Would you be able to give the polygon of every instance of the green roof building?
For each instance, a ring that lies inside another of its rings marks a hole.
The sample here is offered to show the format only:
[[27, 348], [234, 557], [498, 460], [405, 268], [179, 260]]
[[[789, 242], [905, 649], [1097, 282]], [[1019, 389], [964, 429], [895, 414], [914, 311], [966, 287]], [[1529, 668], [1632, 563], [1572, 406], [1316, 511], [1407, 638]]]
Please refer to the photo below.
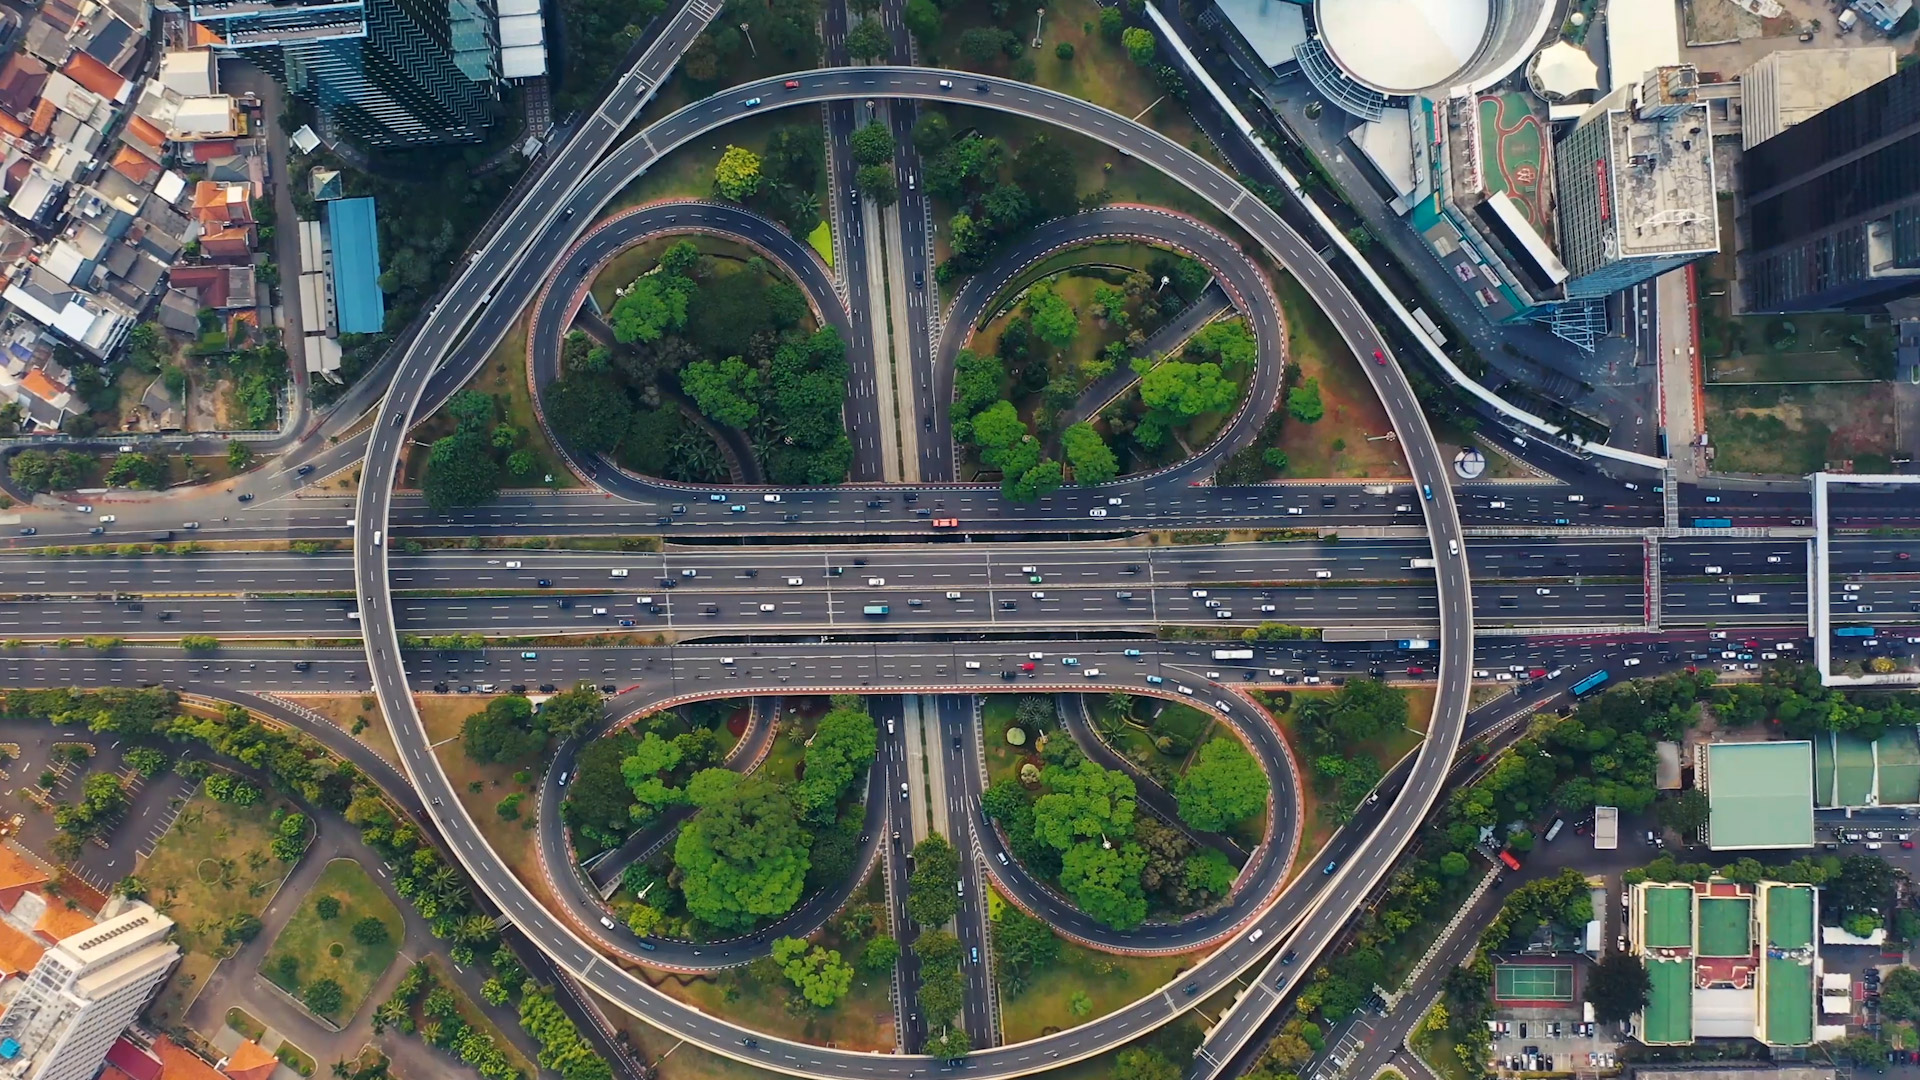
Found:
[[1810, 742], [1709, 743], [1696, 750], [1696, 782], [1708, 794], [1709, 814], [1706, 839], [1713, 850], [1808, 848], [1815, 846], [1813, 807], [1813, 748]]

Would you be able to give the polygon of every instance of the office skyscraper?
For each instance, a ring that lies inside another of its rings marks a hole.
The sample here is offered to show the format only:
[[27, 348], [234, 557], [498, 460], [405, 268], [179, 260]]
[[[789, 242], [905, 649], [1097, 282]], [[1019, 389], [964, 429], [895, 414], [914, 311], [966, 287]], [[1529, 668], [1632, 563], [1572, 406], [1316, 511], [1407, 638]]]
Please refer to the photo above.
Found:
[[1708, 106], [1697, 99], [1697, 72], [1689, 65], [1654, 68], [1640, 83], [1623, 86], [1592, 106], [1553, 149], [1562, 261], [1569, 275], [1564, 287], [1568, 299], [1599, 299], [1719, 250]]
[[325, 112], [339, 127], [371, 145], [398, 146], [477, 141], [497, 116], [500, 104], [499, 44], [491, 0], [351, 0], [321, 4], [284, 0], [198, 0], [190, 5], [191, 18], [220, 36], [226, 49], [260, 63], [294, 94]]
[[1748, 311], [1773, 312], [1872, 307], [1920, 291], [1920, 70], [1909, 66], [1747, 150], [1740, 168], [1743, 245], [1740, 262], [1742, 301]]
[[169, 975], [180, 955], [179, 948], [165, 939], [175, 923], [144, 903], [134, 903], [118, 916], [63, 939], [42, 955], [0, 1021], [0, 1074], [19, 1080], [89, 1080], [98, 1072], [113, 1044]]

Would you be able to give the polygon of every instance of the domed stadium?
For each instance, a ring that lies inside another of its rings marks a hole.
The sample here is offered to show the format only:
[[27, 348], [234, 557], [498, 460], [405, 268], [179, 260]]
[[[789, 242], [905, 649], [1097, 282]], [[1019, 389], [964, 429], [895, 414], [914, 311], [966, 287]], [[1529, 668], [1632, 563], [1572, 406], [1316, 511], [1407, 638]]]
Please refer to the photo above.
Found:
[[1477, 90], [1496, 83], [1521, 66], [1553, 25], [1557, 6], [1554, 0], [1313, 0], [1314, 36], [1295, 50], [1303, 72], [1325, 96], [1344, 109], [1368, 119], [1378, 118], [1388, 99], [1422, 93], [1443, 97], [1458, 88]]

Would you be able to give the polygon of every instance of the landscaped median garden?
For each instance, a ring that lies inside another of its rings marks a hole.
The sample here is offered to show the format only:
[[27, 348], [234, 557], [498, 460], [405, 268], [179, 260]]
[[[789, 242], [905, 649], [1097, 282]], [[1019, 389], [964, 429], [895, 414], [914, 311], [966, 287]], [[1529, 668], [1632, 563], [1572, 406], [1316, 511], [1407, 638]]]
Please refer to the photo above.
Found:
[[[1116, 929], [1130, 929], [1149, 919], [1176, 920], [1222, 901], [1229, 893], [1238, 871], [1221, 851], [1197, 845], [1179, 830], [1137, 810], [1135, 779], [1087, 759], [1063, 725], [1051, 695], [1022, 695], [1010, 703], [1005, 696], [990, 697], [984, 715], [990, 786], [982, 795], [982, 808], [1006, 835], [1009, 848], [1028, 872], [1056, 886], [1089, 916]], [[1184, 825], [1200, 831], [1227, 831], [1246, 820], [1263, 818], [1268, 784], [1258, 764], [1232, 734], [1224, 733], [1183, 759], [1170, 785]], [[1113, 697], [1106, 703], [1124, 728], [1132, 709], [1113, 710]]]

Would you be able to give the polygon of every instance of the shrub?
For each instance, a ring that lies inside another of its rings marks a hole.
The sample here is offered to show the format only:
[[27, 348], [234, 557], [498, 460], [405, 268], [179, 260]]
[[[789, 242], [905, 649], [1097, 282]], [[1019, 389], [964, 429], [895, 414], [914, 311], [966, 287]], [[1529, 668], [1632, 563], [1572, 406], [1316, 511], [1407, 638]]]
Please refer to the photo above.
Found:
[[363, 946], [376, 946], [387, 941], [390, 936], [389, 930], [383, 921], [376, 917], [369, 916], [359, 920], [353, 925], [351, 933], [354, 939]]
[[322, 896], [316, 903], [316, 913], [321, 920], [330, 920], [337, 917], [341, 909], [341, 903], [335, 896]]

